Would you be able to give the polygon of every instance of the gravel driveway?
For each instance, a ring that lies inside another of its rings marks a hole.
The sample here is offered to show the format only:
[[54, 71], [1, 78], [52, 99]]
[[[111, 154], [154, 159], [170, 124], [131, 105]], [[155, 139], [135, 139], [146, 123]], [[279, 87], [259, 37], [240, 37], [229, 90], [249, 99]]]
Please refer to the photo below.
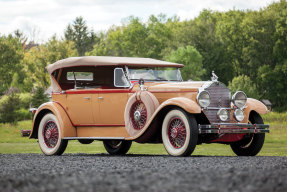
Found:
[[65, 154], [61, 156], [54, 156], [50, 157], [39, 154], [26, 154], [6, 155], [0, 154], [0, 192], [17, 191], [25, 192], [38, 191], [82, 191], [86, 192], [93, 191], [198, 191], [258, 191], [263, 192], [278, 191], [287, 192], [287, 157], [218, 157], [194, 156], [182, 158], [166, 156], [148, 155], [139, 155], [113, 156], [102, 154], [95, 155], [81, 154]]

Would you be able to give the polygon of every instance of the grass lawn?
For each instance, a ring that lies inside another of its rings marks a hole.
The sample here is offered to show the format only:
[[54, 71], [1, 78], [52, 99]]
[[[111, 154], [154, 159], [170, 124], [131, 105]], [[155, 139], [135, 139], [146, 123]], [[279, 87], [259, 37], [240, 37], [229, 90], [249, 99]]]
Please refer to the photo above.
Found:
[[[0, 153], [42, 153], [38, 145], [37, 140], [34, 139], [22, 138], [20, 134], [20, 129], [31, 129], [32, 121], [26, 120], [28, 121], [21, 121], [16, 125], [4, 124], [0, 124]], [[275, 113], [273, 112], [264, 116], [263, 117], [266, 124], [270, 124], [270, 128], [271, 132], [268, 134], [266, 134], [266, 139], [263, 148], [259, 154], [259, 156], [287, 156], [287, 113]], [[204, 155], [213, 156], [217, 155], [222, 156], [235, 156], [231, 149], [228, 145], [216, 144], [203, 144], [197, 146], [193, 155]], [[91, 144], [87, 145], [80, 144], [78, 141], [69, 141], [69, 143], [65, 153], [89, 153], [93, 154], [98, 153], [106, 153], [104, 148], [102, 142], [96, 141]], [[134, 142], [130, 151], [128, 152], [131, 154], [167, 154], [162, 144], [139, 144]]]

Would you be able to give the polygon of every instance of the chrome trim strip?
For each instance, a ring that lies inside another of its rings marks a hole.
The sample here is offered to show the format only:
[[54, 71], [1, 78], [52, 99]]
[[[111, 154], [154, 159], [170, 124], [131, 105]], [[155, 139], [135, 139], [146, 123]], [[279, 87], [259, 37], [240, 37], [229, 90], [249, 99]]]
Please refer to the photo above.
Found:
[[124, 137], [65, 137], [62, 139], [69, 140], [73, 140], [84, 139], [99, 140], [123, 140], [126, 138]]
[[[218, 107], [208, 107], [203, 109], [208, 110], [218, 110], [223, 108]], [[224, 108], [224, 109], [228, 110], [232, 110], [234, 108]]]
[[253, 124], [235, 123], [216, 123], [218, 124], [206, 125], [198, 125], [199, 130], [199, 134], [212, 133], [222, 134], [223, 133], [268, 133], [270, 132], [270, 128], [268, 124]]

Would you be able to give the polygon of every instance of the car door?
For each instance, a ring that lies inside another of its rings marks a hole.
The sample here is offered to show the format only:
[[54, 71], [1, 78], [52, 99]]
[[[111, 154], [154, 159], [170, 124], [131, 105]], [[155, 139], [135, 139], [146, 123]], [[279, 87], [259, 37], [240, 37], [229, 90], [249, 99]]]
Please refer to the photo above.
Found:
[[123, 127], [125, 123], [124, 120], [124, 116], [125, 106], [127, 102], [128, 98], [128, 95], [127, 90], [121, 89], [102, 89], [100, 93], [99, 94], [99, 101], [100, 119], [100, 123], [106, 125], [116, 125], [118, 126], [123, 125]]
[[85, 126], [94, 124], [94, 119], [93, 110], [92, 106], [93, 100], [92, 94], [90, 93], [87, 94], [82, 91], [76, 91], [70, 92], [72, 91], [67, 91], [67, 112], [69, 115], [73, 123], [77, 126]]
[[66, 90], [66, 110], [72, 121], [74, 125], [79, 126], [84, 126], [93, 125], [95, 121], [94, 118], [92, 103], [94, 103], [93, 99], [93, 95], [98, 93], [93, 93], [92, 89], [88, 87], [93, 83], [94, 79], [94, 75], [93, 68], [89, 67], [83, 67], [81, 68], [76, 68], [66, 69], [64, 76], [67, 83], [74, 83], [74, 89]]
[[[105, 68], [99, 69], [99, 71], [101, 70], [105, 70], [98, 75], [101, 76], [102, 74], [102, 85], [100, 90], [99, 91], [98, 99], [99, 107], [99, 123], [106, 126], [113, 125], [120, 126], [120, 125], [124, 126], [124, 116], [125, 106], [127, 102], [128, 98], [129, 89], [128, 85], [120, 86], [115, 85], [114, 80], [114, 78], [124, 78], [123, 76], [119, 76], [119, 75], [123, 75], [123, 69], [117, 67], [119, 74], [118, 76], [115, 72], [117, 70], [113, 67], [107, 67]], [[128, 82], [124, 83], [128, 84]]]

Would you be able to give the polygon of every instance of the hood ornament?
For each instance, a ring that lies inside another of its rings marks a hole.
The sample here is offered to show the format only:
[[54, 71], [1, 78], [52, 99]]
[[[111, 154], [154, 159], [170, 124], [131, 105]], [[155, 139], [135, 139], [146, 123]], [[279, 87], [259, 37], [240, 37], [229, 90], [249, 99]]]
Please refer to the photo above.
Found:
[[218, 82], [218, 77], [214, 72], [213, 70], [212, 72], [212, 77], [211, 78], [212, 82]]

